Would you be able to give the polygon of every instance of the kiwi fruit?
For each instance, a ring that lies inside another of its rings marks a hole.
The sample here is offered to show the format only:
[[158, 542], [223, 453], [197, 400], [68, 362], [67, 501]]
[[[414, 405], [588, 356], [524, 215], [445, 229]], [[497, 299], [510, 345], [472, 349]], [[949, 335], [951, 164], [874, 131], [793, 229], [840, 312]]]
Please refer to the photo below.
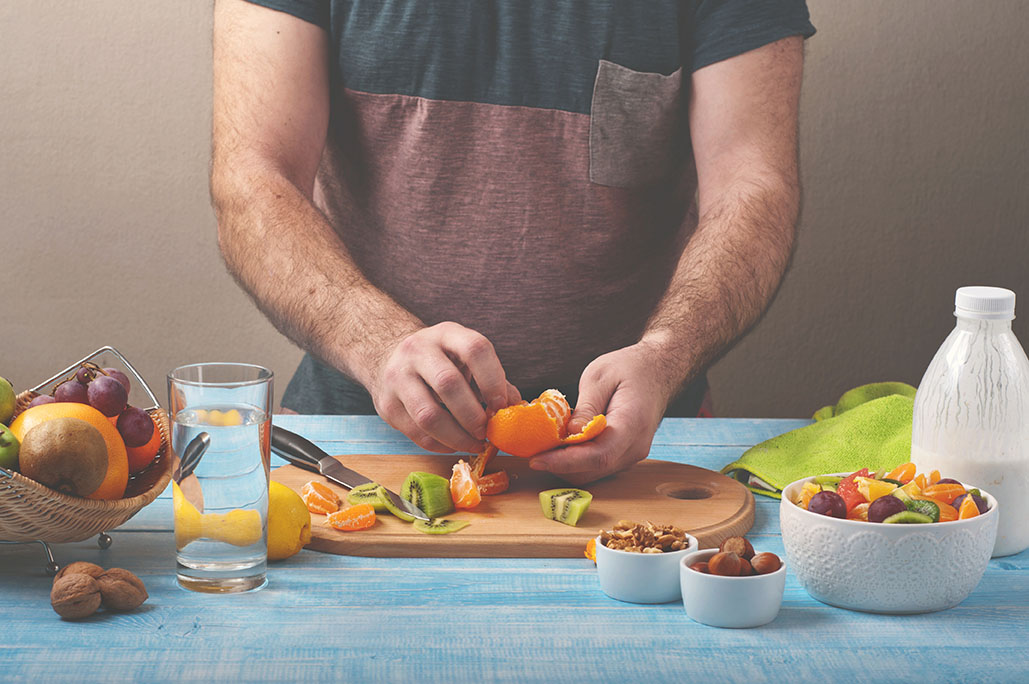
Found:
[[397, 507], [389, 497], [384, 487], [378, 486], [375, 491], [379, 502], [389, 513], [406, 522], [413, 522], [415, 517]]
[[387, 506], [380, 501], [376, 490], [381, 486], [377, 483], [367, 483], [355, 487], [350, 490], [347, 496], [347, 502], [351, 505], [365, 504], [372, 505], [376, 513], [389, 513]]
[[436, 519], [434, 518], [427, 521], [421, 520], [416, 520], [413, 525], [414, 528], [426, 534], [446, 534], [455, 532], [466, 527], [470, 524], [468, 521], [458, 520], [452, 520]]
[[106, 478], [108, 463], [107, 446], [100, 432], [86, 421], [71, 417], [58, 417], [46, 421], [34, 427], [25, 434], [19, 452], [19, 466], [22, 474], [57, 491], [75, 496], [85, 497], [97, 490]]
[[446, 515], [454, 510], [454, 505], [451, 497], [449, 480], [439, 475], [426, 472], [416, 471], [409, 474], [402, 485], [400, 496], [413, 504], [423, 511], [430, 519]]
[[571, 488], [553, 489], [540, 492], [539, 497], [544, 516], [557, 521], [574, 527], [587, 510], [592, 500], [592, 494], [584, 490]]

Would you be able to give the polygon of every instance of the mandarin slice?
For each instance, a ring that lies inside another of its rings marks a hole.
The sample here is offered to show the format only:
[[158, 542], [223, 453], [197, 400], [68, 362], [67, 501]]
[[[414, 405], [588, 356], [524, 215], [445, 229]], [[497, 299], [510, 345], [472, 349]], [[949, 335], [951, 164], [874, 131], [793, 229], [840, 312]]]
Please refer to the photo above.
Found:
[[481, 497], [476, 480], [471, 471], [470, 465], [462, 460], [453, 466], [453, 473], [450, 480], [450, 492], [455, 507], [461, 509], [470, 509], [476, 507], [481, 501]]
[[322, 482], [314, 481], [308, 481], [302, 488], [300, 494], [310, 512], [318, 514], [328, 514], [333, 513], [339, 510], [341, 503], [340, 499], [334, 491]]
[[975, 517], [980, 514], [977, 506], [972, 496], [967, 496], [962, 502], [958, 510], [958, 519], [963, 520]]
[[509, 477], [506, 471], [501, 470], [494, 473], [484, 475], [478, 478], [477, 483], [480, 495], [484, 496], [488, 496], [500, 494], [504, 492], [509, 488], [510, 482]]
[[343, 531], [354, 531], [368, 528], [374, 525], [376, 521], [376, 515], [374, 507], [369, 504], [358, 504], [330, 513], [326, 519], [326, 523], [335, 529]]

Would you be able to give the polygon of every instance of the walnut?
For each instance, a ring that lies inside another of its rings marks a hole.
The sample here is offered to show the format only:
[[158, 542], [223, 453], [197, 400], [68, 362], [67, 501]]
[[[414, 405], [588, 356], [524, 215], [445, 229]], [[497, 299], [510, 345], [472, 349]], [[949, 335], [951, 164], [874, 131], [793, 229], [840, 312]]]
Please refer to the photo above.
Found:
[[682, 550], [688, 546], [684, 530], [671, 525], [657, 525], [652, 522], [638, 523], [626, 520], [621, 520], [616, 523], [613, 530], [600, 530], [600, 544], [612, 549], [630, 552], [647, 553], [661, 553]]
[[53, 608], [62, 618], [71, 619], [80, 619], [93, 614], [101, 606], [101, 593], [98, 581], [89, 575], [80, 573], [70, 573], [56, 580], [53, 585], [51, 593], [51, 604]]
[[69, 564], [60, 569], [55, 578], [54, 582], [69, 574], [85, 574], [95, 579], [104, 573], [104, 569], [100, 566], [90, 562], [78, 561]]
[[97, 579], [104, 607], [110, 610], [125, 611], [137, 608], [148, 598], [148, 594], [142, 581], [134, 574], [122, 568], [110, 568]]

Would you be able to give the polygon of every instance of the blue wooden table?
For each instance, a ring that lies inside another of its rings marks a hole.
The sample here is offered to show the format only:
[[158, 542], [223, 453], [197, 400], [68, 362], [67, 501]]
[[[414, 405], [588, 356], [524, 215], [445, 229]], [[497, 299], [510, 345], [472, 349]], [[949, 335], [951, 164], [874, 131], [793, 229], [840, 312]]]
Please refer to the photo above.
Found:
[[[114, 546], [101, 551], [94, 540], [55, 546], [58, 564], [81, 560], [130, 569], [143, 579], [151, 597], [140, 610], [125, 614], [100, 614], [80, 622], [64, 622], [49, 608], [49, 580], [39, 545], [0, 545], [0, 681], [146, 682], [297, 681], [344, 682], [609, 682], [902, 681], [1029, 682], [1029, 553], [991, 561], [979, 587], [958, 607], [939, 613], [911, 616], [878, 616], [837, 609], [815, 602], [788, 574], [782, 610], [772, 624], [752, 630], [721, 630], [691, 622], [680, 604], [638, 606], [610, 600], [599, 590], [592, 562], [583, 559], [384, 559], [328, 555], [307, 551], [270, 566], [268, 588], [252, 594], [222, 596], [195, 594], [177, 587], [170, 499], [168, 492], [113, 534]], [[785, 420], [668, 419], [657, 433], [651, 456], [718, 470], [753, 444], [808, 422]], [[413, 446], [377, 418], [277, 416], [274, 422], [310, 438], [331, 453], [412, 453]], [[783, 554], [776, 501], [758, 496], [756, 522], [749, 536], [757, 548]]]

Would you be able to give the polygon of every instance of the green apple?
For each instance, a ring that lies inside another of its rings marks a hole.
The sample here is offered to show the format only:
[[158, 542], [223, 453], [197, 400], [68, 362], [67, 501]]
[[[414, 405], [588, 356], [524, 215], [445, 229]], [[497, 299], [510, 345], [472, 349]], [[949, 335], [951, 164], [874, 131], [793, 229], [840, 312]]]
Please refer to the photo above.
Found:
[[18, 460], [19, 442], [12, 432], [5, 425], [0, 425], [0, 466], [12, 471], [18, 469]]
[[10, 421], [15, 409], [16, 403], [16, 396], [9, 381], [0, 376], [0, 423], [7, 425]]

